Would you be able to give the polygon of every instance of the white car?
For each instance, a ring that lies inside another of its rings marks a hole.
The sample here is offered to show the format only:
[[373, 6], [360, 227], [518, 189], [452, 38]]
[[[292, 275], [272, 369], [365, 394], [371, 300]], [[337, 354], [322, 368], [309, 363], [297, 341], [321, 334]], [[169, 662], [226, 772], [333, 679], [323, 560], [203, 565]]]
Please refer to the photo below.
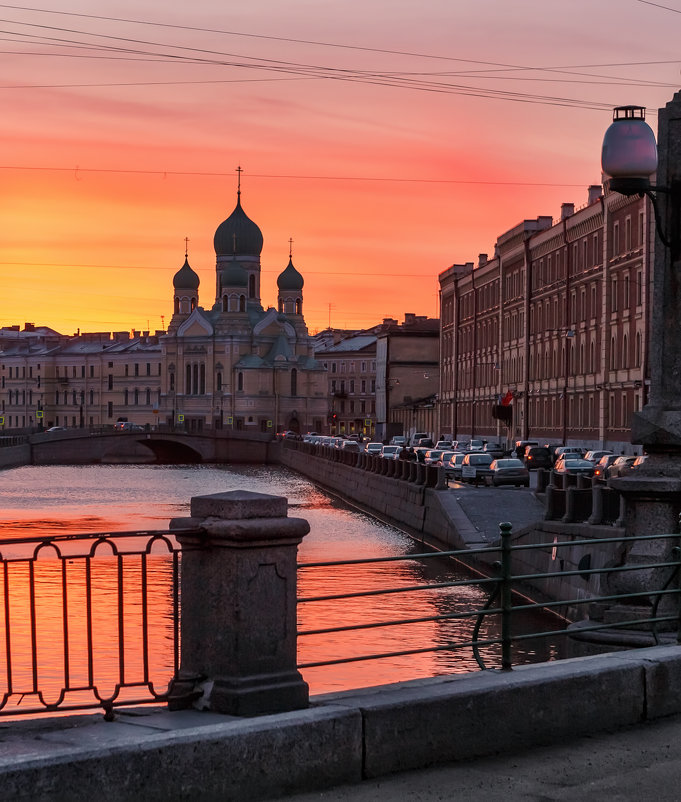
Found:
[[382, 447], [381, 453], [381, 457], [388, 459], [397, 459], [397, 458], [402, 450], [401, 446], [391, 445], [386, 445]]
[[380, 455], [383, 448], [383, 444], [379, 442], [369, 442], [364, 446], [364, 450], [367, 454], [374, 455]]

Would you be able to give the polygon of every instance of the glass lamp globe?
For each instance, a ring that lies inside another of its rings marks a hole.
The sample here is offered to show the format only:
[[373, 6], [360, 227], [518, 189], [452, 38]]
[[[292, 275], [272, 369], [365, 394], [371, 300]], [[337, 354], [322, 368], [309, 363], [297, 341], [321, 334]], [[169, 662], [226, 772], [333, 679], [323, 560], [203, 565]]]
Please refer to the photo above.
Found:
[[645, 108], [637, 106], [622, 106], [614, 109], [613, 121], [605, 133], [602, 149], [602, 171], [616, 180], [617, 191], [621, 191], [620, 186], [624, 180], [631, 182], [632, 192], [650, 186], [650, 176], [658, 169], [657, 149], [654, 132], [645, 121]]

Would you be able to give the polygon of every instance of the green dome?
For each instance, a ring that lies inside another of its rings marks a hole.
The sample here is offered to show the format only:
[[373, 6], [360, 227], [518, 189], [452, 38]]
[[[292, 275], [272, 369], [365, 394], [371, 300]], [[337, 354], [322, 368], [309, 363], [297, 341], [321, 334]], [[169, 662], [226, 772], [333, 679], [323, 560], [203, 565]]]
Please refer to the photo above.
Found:
[[258, 226], [246, 215], [241, 206], [239, 193], [236, 207], [230, 216], [218, 226], [214, 236], [214, 247], [217, 256], [243, 255], [260, 256], [263, 245], [263, 236]]
[[187, 256], [185, 256], [185, 261], [182, 267], [175, 275], [173, 279], [173, 284], [174, 288], [197, 290], [199, 286], [200, 280], [198, 275], [190, 266], [188, 262]]
[[303, 277], [293, 265], [291, 256], [288, 264], [285, 269], [279, 276], [277, 280], [277, 284], [280, 290], [284, 290], [297, 291], [302, 290], [304, 283]]
[[248, 286], [248, 275], [241, 263], [234, 261], [224, 268], [221, 274], [221, 285], [223, 289], [228, 288], [244, 288]]

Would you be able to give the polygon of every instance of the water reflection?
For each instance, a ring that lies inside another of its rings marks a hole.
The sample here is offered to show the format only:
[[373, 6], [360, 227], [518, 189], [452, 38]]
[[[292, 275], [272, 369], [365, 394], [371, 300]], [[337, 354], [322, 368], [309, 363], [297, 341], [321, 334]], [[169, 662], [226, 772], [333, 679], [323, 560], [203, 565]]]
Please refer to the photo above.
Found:
[[[48, 687], [50, 700], [63, 687], [78, 689], [98, 685], [101, 696], [112, 693], [116, 683], [153, 683], [160, 688], [173, 676], [171, 558], [157, 555], [145, 566], [139, 557], [116, 558], [104, 548], [101, 559], [93, 560], [89, 579], [86, 559], [74, 558], [61, 563], [48, 548], [31, 569], [27, 562], [6, 563], [0, 582], [0, 596], [9, 600], [8, 624], [0, 621], [0, 644], [11, 640], [12, 654], [0, 661], [0, 692], [31, 693], [38, 687]], [[1, 491], [0, 538], [4, 540], [48, 535], [166, 528], [169, 518], [188, 515], [191, 496], [240, 489], [287, 496], [290, 506], [289, 516], [307, 518], [312, 530], [299, 549], [299, 561], [345, 560], [420, 553], [423, 549], [404, 533], [344, 505], [316, 489], [307, 480], [283, 468], [239, 466], [120, 466], [27, 467], [4, 472]], [[388, 658], [304, 669], [312, 694], [478, 669], [470, 649], [398, 654], [469, 640], [473, 620], [449, 619], [301, 637], [299, 644], [299, 662], [306, 663], [370, 654], [399, 653]], [[433, 588], [413, 592], [304, 604], [299, 606], [299, 628], [305, 630], [449, 615], [482, 607], [487, 593], [477, 585], [463, 588]], [[467, 577], [449, 561], [442, 558], [301, 570], [298, 596], [306, 597], [446, 582]], [[516, 653], [517, 662], [544, 660], [556, 656], [557, 643], [538, 643]], [[492, 618], [482, 626], [481, 637], [497, 637], [497, 622]], [[498, 647], [485, 649], [491, 665], [498, 665]], [[144, 604], [141, 588], [144, 572], [150, 599]], [[35, 572], [35, 598], [30, 597], [29, 571]], [[3, 545], [3, 557], [10, 556], [11, 546]], [[64, 646], [58, 633], [68, 631]], [[537, 627], [537, 620], [526, 623], [530, 630]], [[139, 644], [148, 643], [146, 656]], [[35, 610], [36, 628], [30, 627]]]

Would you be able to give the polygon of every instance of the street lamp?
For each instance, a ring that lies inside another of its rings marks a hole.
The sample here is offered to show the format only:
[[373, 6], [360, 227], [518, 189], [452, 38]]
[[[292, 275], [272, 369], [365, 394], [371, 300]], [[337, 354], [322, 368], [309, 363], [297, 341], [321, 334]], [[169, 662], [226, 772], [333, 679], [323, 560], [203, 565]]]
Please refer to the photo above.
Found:
[[[669, 186], [652, 185], [650, 179], [658, 168], [658, 155], [655, 134], [645, 120], [645, 108], [638, 106], [621, 106], [614, 109], [612, 122], [605, 134], [602, 147], [602, 170], [609, 178], [609, 190], [626, 196], [645, 195], [651, 200], [655, 217], [657, 233], [662, 243], [671, 250], [673, 259], [678, 257], [680, 239], [678, 225], [679, 211], [681, 207], [681, 182], [676, 178]], [[671, 223], [666, 232], [663, 228], [663, 216], [656, 193], [663, 193], [669, 196]]]

